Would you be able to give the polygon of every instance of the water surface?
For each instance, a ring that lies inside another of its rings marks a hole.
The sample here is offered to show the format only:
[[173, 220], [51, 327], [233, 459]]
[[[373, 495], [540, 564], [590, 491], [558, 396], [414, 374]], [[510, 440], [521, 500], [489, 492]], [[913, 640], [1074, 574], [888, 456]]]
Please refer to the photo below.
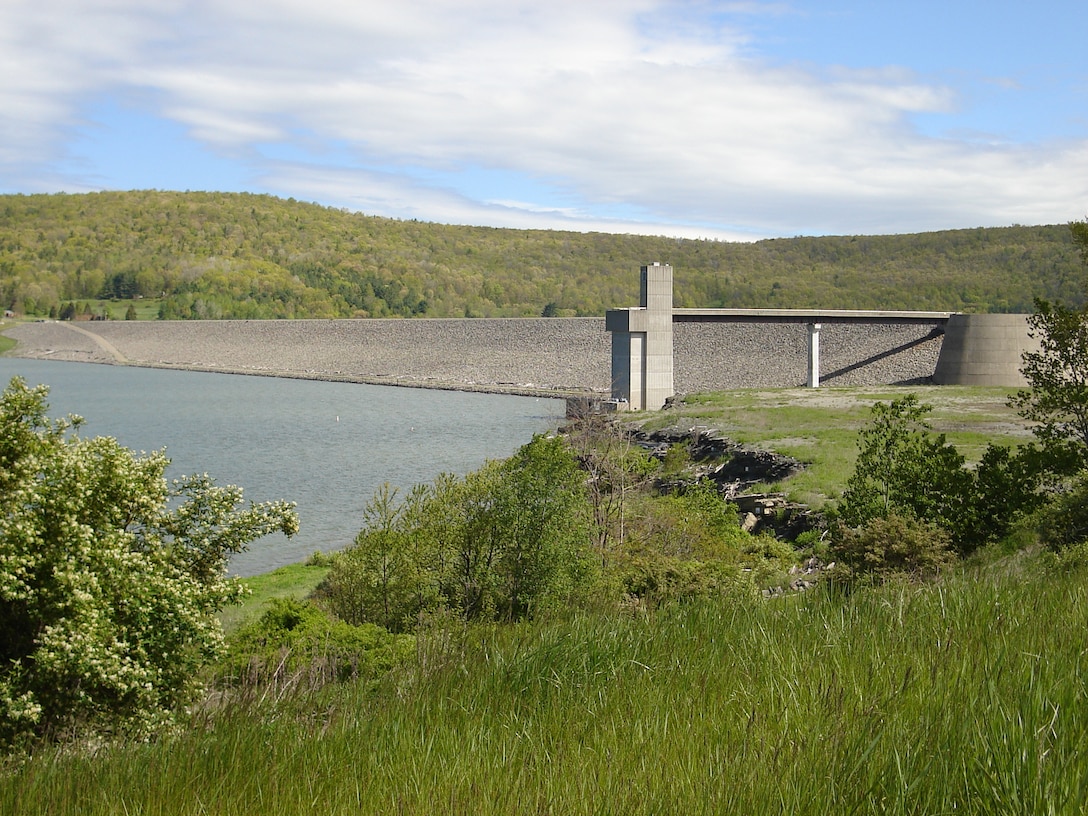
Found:
[[292, 540], [278, 534], [261, 540], [231, 561], [232, 572], [249, 576], [304, 559], [315, 550], [330, 551], [347, 546], [361, 527], [362, 510], [383, 481], [405, 490], [445, 472], [466, 473], [488, 460], [507, 457], [536, 433], [555, 429], [563, 419], [563, 400], [238, 375], [7, 358], [0, 358], [0, 377], [4, 386], [17, 374], [31, 385], [48, 384], [51, 417], [74, 413], [85, 417], [82, 436], [111, 436], [135, 451], [165, 450], [172, 461], [168, 476], [207, 472], [220, 484], [240, 484], [248, 501], [284, 499], [297, 502], [302, 529]]

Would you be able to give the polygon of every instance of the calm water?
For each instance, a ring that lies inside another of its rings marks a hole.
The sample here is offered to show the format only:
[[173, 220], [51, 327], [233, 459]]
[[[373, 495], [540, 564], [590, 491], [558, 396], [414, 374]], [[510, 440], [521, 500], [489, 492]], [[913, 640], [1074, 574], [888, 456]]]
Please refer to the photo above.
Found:
[[349, 544], [362, 525], [362, 509], [383, 481], [404, 490], [444, 472], [465, 473], [492, 459], [507, 457], [535, 433], [555, 429], [563, 419], [564, 404], [561, 400], [100, 365], [0, 358], [0, 376], [4, 387], [14, 375], [22, 376], [29, 385], [50, 385], [49, 415], [56, 418], [72, 412], [85, 417], [82, 436], [112, 436], [134, 451], [165, 449], [172, 462], [169, 477], [207, 472], [221, 484], [240, 484], [248, 501], [283, 499], [298, 502], [301, 532], [291, 540], [279, 534], [262, 539], [232, 561], [232, 572], [248, 576], [303, 559], [316, 550], [331, 551]]

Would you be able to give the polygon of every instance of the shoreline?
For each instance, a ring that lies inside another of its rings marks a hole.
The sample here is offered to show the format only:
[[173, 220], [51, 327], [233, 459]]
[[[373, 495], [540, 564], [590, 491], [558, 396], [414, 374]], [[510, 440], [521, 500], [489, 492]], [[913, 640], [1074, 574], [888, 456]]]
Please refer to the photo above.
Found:
[[427, 381], [423, 382], [398, 380], [360, 375], [340, 375], [280, 370], [259, 370], [192, 364], [181, 364], [69, 359], [59, 356], [39, 356], [20, 354], [15, 350], [2, 356], [43, 361], [71, 362], [98, 365], [127, 366], [131, 367], [261, 377], [370, 385], [418, 389], [562, 399], [570, 397], [595, 395], [596, 392], [568, 389], [549, 389], [501, 383], [485, 384], [466, 382]]

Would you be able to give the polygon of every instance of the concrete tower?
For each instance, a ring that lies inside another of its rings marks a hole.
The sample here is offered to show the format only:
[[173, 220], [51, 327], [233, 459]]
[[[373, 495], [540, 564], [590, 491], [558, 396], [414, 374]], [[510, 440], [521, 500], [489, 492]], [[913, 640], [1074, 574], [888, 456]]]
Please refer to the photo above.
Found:
[[673, 271], [671, 265], [655, 263], [641, 268], [640, 283], [640, 306], [636, 308], [608, 310], [606, 314], [606, 329], [612, 333], [612, 398], [626, 403], [631, 410], [656, 410], [664, 406], [666, 399], [674, 395], [673, 376]]

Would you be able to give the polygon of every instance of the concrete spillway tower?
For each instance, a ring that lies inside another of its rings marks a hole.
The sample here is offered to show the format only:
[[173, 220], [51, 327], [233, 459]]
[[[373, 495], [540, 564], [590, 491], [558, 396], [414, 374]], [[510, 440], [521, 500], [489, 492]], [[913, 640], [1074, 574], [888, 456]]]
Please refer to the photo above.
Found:
[[641, 267], [640, 286], [640, 306], [636, 308], [607, 310], [606, 315], [606, 330], [612, 333], [612, 398], [627, 405], [630, 410], [655, 410], [664, 406], [666, 399], [674, 395], [673, 374], [673, 271], [671, 265], [656, 263]]

